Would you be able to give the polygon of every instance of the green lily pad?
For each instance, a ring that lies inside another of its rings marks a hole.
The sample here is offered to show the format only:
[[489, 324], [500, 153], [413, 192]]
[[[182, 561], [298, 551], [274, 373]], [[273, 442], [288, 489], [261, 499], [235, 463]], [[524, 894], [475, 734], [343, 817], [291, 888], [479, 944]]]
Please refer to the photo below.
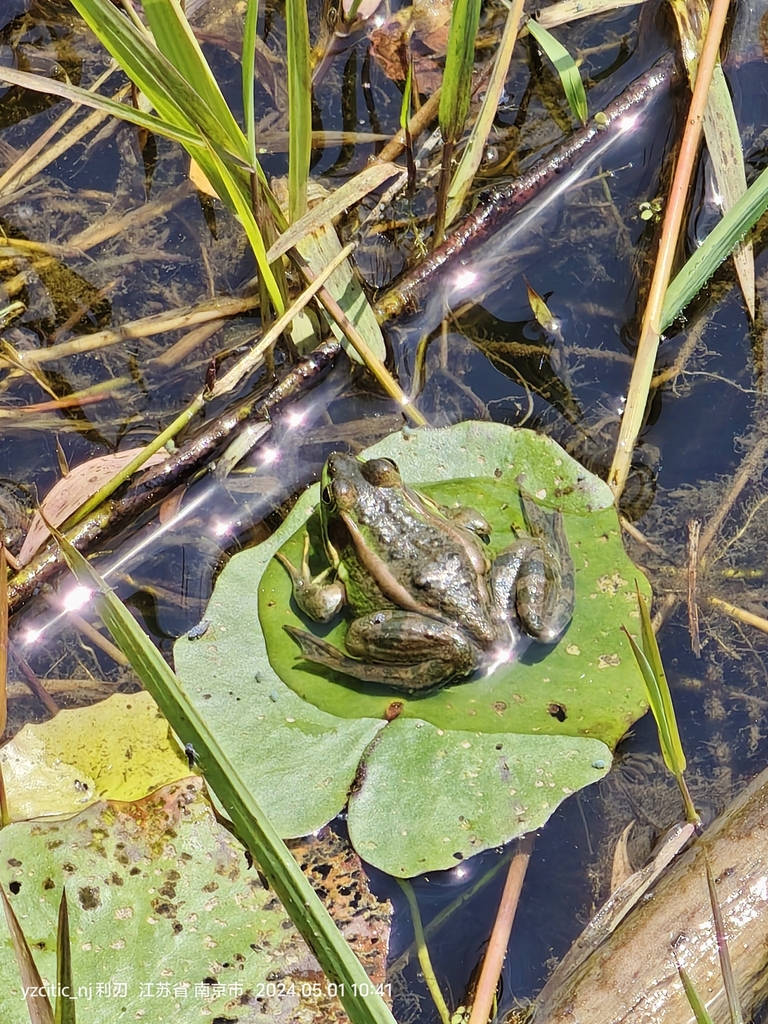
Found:
[[[329, 629], [307, 621], [292, 603], [289, 575], [273, 556], [279, 548], [297, 565], [307, 523], [316, 550], [321, 551], [313, 515], [319, 488], [309, 488], [276, 534], [260, 546], [235, 557], [223, 572], [206, 615], [214, 624], [200, 641], [179, 640], [175, 649], [178, 670], [191, 692], [205, 689], [205, 715], [220, 714], [229, 754], [245, 772], [260, 803], [279, 811], [279, 826], [289, 836], [316, 826], [317, 773], [323, 780], [324, 806], [341, 810], [351, 789], [348, 827], [357, 850], [376, 866], [403, 877], [456, 864], [456, 860], [540, 826], [567, 794], [603, 776], [610, 765], [610, 749], [646, 708], [642, 680], [620, 626], [637, 619], [634, 580], [648, 593], [647, 584], [624, 552], [610, 490], [551, 441], [532, 432], [489, 423], [465, 423], [448, 429], [408, 431], [389, 437], [363, 454], [394, 458], [406, 480], [444, 504], [472, 505], [486, 516], [493, 527], [491, 555], [507, 546], [522, 523], [518, 480], [541, 504], [561, 508], [575, 566], [576, 606], [573, 621], [558, 646], [533, 645], [520, 661], [503, 666], [487, 678], [466, 681], [421, 697], [336, 676], [304, 661], [283, 626], [288, 623], [319, 634], [342, 648], [346, 621], [340, 620]], [[253, 709], [247, 754], [233, 734], [243, 729], [225, 695], [216, 696], [213, 678], [224, 671], [241, 699], [244, 684]], [[313, 730], [336, 738], [318, 757]], [[254, 625], [255, 590], [258, 585], [259, 616]], [[249, 681], [243, 678], [244, 665], [252, 665]], [[324, 567], [320, 556], [312, 570]]]
[[[16, 822], [0, 832], [0, 878], [31, 947], [44, 984], [53, 992], [56, 978], [57, 916], [62, 890], [66, 886], [69, 909], [73, 986], [79, 1024], [109, 1024], [121, 1020], [228, 1022], [267, 1020], [274, 1024], [317, 1023], [340, 1019], [343, 1014], [328, 985], [311, 981], [322, 977], [319, 966], [275, 897], [248, 865], [242, 848], [216, 819], [200, 778], [186, 778], [136, 802], [98, 802], [65, 821]], [[382, 984], [387, 933], [385, 915], [360, 881], [354, 893], [361, 908], [357, 917], [334, 892], [337, 918], [346, 938], [362, 951], [369, 971]], [[30, 1019], [5, 917], [0, 913], [0, 1019], [6, 1024], [28, 1024]], [[350, 872], [360, 872], [353, 859], [320, 861], [321, 878], [348, 880]], [[308, 874], [314, 873], [311, 845], [299, 854]]]

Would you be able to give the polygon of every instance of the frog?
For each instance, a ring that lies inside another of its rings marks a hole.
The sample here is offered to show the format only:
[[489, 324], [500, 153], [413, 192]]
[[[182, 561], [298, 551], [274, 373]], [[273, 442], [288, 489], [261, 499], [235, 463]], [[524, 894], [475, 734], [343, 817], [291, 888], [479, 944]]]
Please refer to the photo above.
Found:
[[350, 454], [332, 453], [322, 471], [319, 512], [323, 546], [328, 565], [314, 577], [309, 567], [309, 534], [305, 534], [301, 564], [296, 568], [281, 551], [275, 555], [290, 575], [295, 604], [310, 620], [327, 624], [345, 609], [352, 615], [344, 640], [345, 651], [302, 629], [285, 625], [304, 659], [363, 682], [381, 684], [406, 692], [429, 691], [470, 677], [514, 658], [533, 640], [552, 645], [561, 638], [572, 618], [574, 603], [574, 570], [560, 510], [546, 510], [521, 488], [519, 492], [526, 529], [518, 532], [514, 543], [491, 560], [487, 552], [491, 528], [484, 516], [469, 506], [444, 507], [404, 482], [396, 462], [385, 457], [361, 460]]

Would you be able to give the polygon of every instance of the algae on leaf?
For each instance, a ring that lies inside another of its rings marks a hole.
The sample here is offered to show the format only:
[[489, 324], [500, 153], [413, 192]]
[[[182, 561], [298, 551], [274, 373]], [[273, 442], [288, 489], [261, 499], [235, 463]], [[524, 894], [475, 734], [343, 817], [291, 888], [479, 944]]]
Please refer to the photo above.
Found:
[[[308, 978], [321, 977], [319, 966], [273, 893], [263, 886], [255, 869], [248, 866], [243, 849], [216, 819], [199, 778], [188, 778], [134, 803], [101, 802], [64, 821], [16, 823], [0, 832], [0, 877], [33, 950], [42, 977], [51, 985], [55, 978], [57, 908], [63, 884], [67, 890], [72, 931], [72, 961], [78, 1024], [108, 1024], [121, 1019], [220, 1021], [252, 1021], [268, 1012], [270, 1022], [321, 1024], [343, 1013], [327, 983], [307, 983]], [[356, 894], [366, 928], [350, 914], [343, 930], [358, 949], [366, 934], [378, 936], [382, 953], [365, 961], [373, 982], [383, 983], [388, 911], [378, 910], [374, 899], [361, 891]], [[27, 1024], [29, 1019], [4, 919], [0, 919], [0, 1018], [6, 1024]], [[346, 863], [332, 847], [323, 872], [330, 876]]]
[[387, 456], [397, 461], [404, 479], [444, 504], [459, 502], [482, 511], [493, 527], [491, 553], [506, 547], [523, 523], [518, 499], [520, 483], [542, 504], [561, 508], [576, 571], [576, 606], [572, 624], [556, 647], [533, 645], [520, 661], [502, 667], [487, 678], [468, 680], [421, 697], [336, 676], [300, 660], [296, 646], [282, 628], [286, 622], [311, 630], [323, 629], [327, 640], [341, 647], [347, 622], [341, 619], [330, 630], [305, 620], [292, 602], [289, 576], [273, 556], [279, 547], [298, 565], [306, 522], [316, 550], [318, 537], [312, 516], [319, 488], [309, 488], [278, 532], [260, 546], [235, 556], [222, 573], [207, 612], [213, 625], [199, 641], [180, 640], [175, 647], [177, 669], [214, 728], [218, 726], [229, 754], [284, 836], [310, 831], [342, 809], [352, 788], [348, 826], [357, 851], [378, 867], [402, 877], [454, 865], [457, 860], [542, 825], [566, 795], [605, 775], [615, 743], [646, 708], [642, 680], [619, 625], [637, 618], [634, 581], [648, 586], [625, 554], [610, 490], [547, 437], [497, 424], [471, 422], [440, 430], [425, 429], [392, 435], [363, 454], [367, 457]]

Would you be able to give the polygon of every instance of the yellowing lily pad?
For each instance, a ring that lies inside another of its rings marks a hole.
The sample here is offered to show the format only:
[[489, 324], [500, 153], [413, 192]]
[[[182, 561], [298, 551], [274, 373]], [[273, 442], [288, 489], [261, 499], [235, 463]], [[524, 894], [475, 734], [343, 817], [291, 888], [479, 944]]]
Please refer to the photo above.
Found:
[[115, 695], [94, 706], [61, 712], [54, 719], [40, 725], [26, 725], [0, 752], [0, 761], [12, 821], [18, 821], [51, 816], [69, 816], [96, 802], [106, 799], [129, 801], [140, 799], [164, 785], [190, 775], [189, 766], [177, 743], [171, 739], [167, 723], [147, 693]]
[[[389, 437], [363, 455], [394, 458], [405, 480], [447, 504], [455, 501], [478, 508], [493, 524], [493, 551], [505, 547], [522, 523], [518, 497], [520, 483], [543, 504], [562, 509], [576, 572], [576, 606], [572, 625], [556, 647], [534, 645], [521, 660], [482, 679], [472, 679], [421, 697], [332, 675], [304, 661], [283, 627], [286, 623], [321, 632], [294, 607], [288, 573], [272, 556], [280, 547], [296, 565], [300, 559], [304, 528], [318, 500], [317, 488], [310, 488], [275, 535], [260, 546], [234, 557], [222, 574], [206, 615], [213, 624], [199, 641], [180, 640], [175, 647], [177, 670], [211, 724], [219, 721], [227, 752], [286, 836], [317, 827], [318, 794], [326, 809], [342, 810], [351, 789], [349, 830], [358, 852], [380, 868], [404, 876], [454, 865], [457, 860], [540, 826], [567, 794], [601, 777], [608, 769], [614, 744], [646, 707], [641, 677], [620, 627], [637, 620], [634, 580], [648, 593], [647, 583], [625, 555], [610, 490], [546, 437], [494, 423], [466, 423], [448, 429], [408, 431]], [[341, 647], [347, 623], [341, 619], [324, 636]]]

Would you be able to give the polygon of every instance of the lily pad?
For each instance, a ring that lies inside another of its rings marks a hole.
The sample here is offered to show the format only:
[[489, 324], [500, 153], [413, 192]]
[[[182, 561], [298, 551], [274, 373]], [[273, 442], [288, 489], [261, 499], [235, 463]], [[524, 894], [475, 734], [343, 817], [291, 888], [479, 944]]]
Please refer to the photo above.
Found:
[[[287, 836], [317, 827], [317, 778], [323, 779], [324, 807], [341, 810], [354, 780], [349, 809], [349, 831], [358, 851], [376, 866], [402, 877], [454, 865], [456, 860], [542, 825], [565, 795], [603, 776], [610, 765], [610, 749], [646, 708], [641, 677], [620, 627], [637, 618], [633, 581], [648, 586], [624, 552], [610, 490], [551, 441], [532, 432], [489, 423], [465, 423], [448, 429], [408, 431], [390, 437], [363, 454], [394, 458], [405, 479], [442, 503], [470, 505], [482, 512], [493, 526], [491, 554], [507, 546], [523, 523], [518, 494], [521, 485], [544, 506], [561, 508], [576, 571], [576, 609], [568, 631], [556, 647], [534, 644], [519, 661], [504, 666], [485, 679], [472, 679], [420, 697], [334, 675], [303, 661], [283, 626], [290, 623], [343, 646], [345, 620], [324, 628], [306, 620], [292, 602], [290, 579], [273, 554], [280, 548], [297, 565], [306, 523], [318, 550], [317, 526], [311, 521], [319, 488], [309, 488], [274, 537], [234, 558], [223, 572], [206, 615], [214, 624], [201, 640], [176, 644], [177, 669], [192, 693], [204, 690], [206, 717], [219, 716], [230, 756], [242, 767], [260, 803], [278, 811], [279, 826]], [[213, 680], [226, 676], [228, 689], [250, 702], [254, 715], [246, 726]], [[316, 734], [335, 737], [320, 754]], [[235, 734], [246, 731], [250, 738], [247, 751]], [[253, 606], [258, 585], [259, 616]]]
[[178, 744], [169, 740], [169, 726], [148, 693], [117, 694], [93, 706], [60, 712], [55, 718], [42, 724], [25, 726], [0, 752], [0, 765], [7, 795], [10, 820], [17, 821], [47, 817], [67, 817], [100, 800], [131, 801], [141, 799], [162, 786], [189, 776], [189, 766]]
[[[135, 802], [97, 802], [66, 821], [20, 822], [0, 832], [0, 879], [19, 919], [45, 985], [53, 992], [56, 978], [57, 912], [62, 890], [66, 886], [69, 908], [73, 986], [80, 1024], [109, 1024], [117, 1020], [228, 1022], [267, 1020], [276, 1024], [319, 1024], [344, 1016], [330, 985], [317, 983], [321, 969], [272, 892], [261, 884], [257, 872], [248, 866], [243, 849], [215, 817], [200, 778], [186, 778]], [[371, 897], [360, 877], [360, 866], [335, 843], [322, 838], [296, 853], [308, 874], [322, 879], [345, 937], [361, 952], [373, 983], [383, 986], [388, 912]], [[4, 914], [0, 916], [0, 1019], [6, 1024], [27, 1024], [30, 1020]], [[337, 894], [343, 883], [355, 899], [356, 911]]]

